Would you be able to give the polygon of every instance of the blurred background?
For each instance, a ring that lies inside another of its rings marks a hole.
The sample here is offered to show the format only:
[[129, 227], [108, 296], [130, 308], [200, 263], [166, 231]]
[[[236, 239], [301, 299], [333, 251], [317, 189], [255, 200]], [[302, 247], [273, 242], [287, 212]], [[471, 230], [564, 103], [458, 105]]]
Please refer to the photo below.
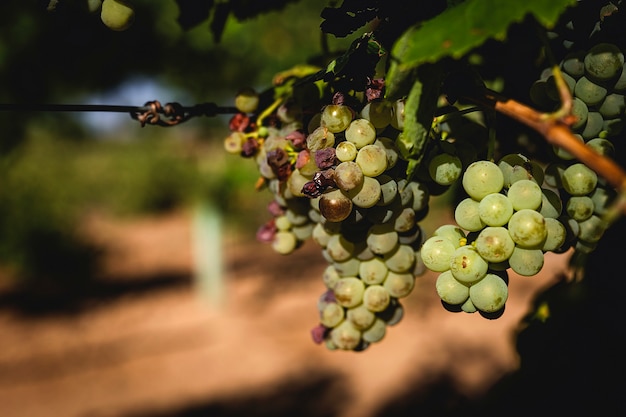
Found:
[[[429, 415], [496, 415], [506, 403], [512, 416], [585, 391], [583, 406], [614, 411], [613, 395], [621, 385], [591, 389], [590, 374], [595, 382], [621, 370], [621, 361], [609, 372], [604, 361], [623, 346], [623, 326], [612, 321], [613, 309], [593, 310], [587, 286], [563, 284], [568, 254], [548, 256], [540, 277], [511, 277], [507, 312], [498, 321], [444, 311], [434, 290], [435, 275], [423, 275], [405, 303], [406, 315], [382, 342], [361, 353], [331, 352], [313, 343], [309, 331], [317, 322], [316, 300], [324, 290], [321, 275], [326, 263], [312, 241], [285, 258], [255, 240], [256, 229], [270, 217], [265, 208], [271, 196], [253, 188], [258, 176], [254, 162], [226, 154], [221, 143], [228, 133], [229, 116], [199, 117], [175, 127], [144, 126], [123, 113], [27, 111], [1, 111], [0, 122], [0, 417], [52, 416], [406, 416], [425, 411]], [[234, 1], [251, 16], [212, 17], [180, 15], [180, 0], [135, 1], [136, 21], [126, 32], [112, 32], [80, 0], [3, 2], [0, 6], [0, 104], [106, 104], [138, 106], [153, 100], [191, 105], [209, 102], [232, 107], [235, 94], [244, 85], [265, 90], [276, 73], [305, 62], [322, 63], [324, 54], [343, 51], [352, 39], [322, 38], [319, 28], [322, 3], [312, 0], [268, 1], [258, 14], [254, 2]], [[527, 325], [538, 304], [555, 292], [565, 308], [548, 323]], [[426, 230], [451, 219], [447, 194], [433, 199]], [[597, 266], [620, 257], [611, 236]], [[614, 289], [604, 284], [597, 292], [600, 300]]]

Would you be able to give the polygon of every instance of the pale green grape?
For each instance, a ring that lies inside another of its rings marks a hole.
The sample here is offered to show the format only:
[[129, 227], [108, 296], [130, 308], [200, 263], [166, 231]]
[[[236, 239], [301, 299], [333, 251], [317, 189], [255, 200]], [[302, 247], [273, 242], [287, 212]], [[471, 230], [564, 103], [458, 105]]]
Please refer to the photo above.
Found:
[[455, 279], [450, 270], [448, 270], [439, 275], [436, 281], [436, 289], [437, 293], [442, 300], [448, 304], [457, 305], [463, 304], [469, 298], [469, 287]]
[[281, 215], [274, 218], [275, 225], [278, 231], [287, 231], [291, 230], [292, 224], [289, 220], [286, 215]]
[[326, 246], [325, 250], [328, 255], [335, 261], [339, 262], [344, 261], [348, 259], [352, 256], [355, 251], [355, 244], [347, 239], [341, 234], [333, 234], [329, 239]]
[[542, 191], [542, 200], [541, 207], [539, 211], [545, 218], [552, 218], [556, 219], [561, 215], [562, 209], [562, 202], [558, 194], [552, 190], [545, 188]]
[[578, 234], [578, 238], [583, 241], [591, 243], [595, 243], [599, 241], [608, 227], [608, 224], [600, 217], [595, 214], [583, 221], [578, 223], [580, 227], [580, 230]]
[[358, 151], [355, 145], [351, 142], [346, 141], [342, 141], [337, 144], [336, 149], [336, 156], [338, 160], [342, 162], [353, 161], [356, 157]]
[[619, 76], [624, 64], [624, 55], [616, 45], [609, 43], [599, 43], [590, 48], [584, 58], [585, 73], [594, 79], [604, 81]]
[[542, 248], [542, 251], [555, 251], [562, 247], [565, 243], [567, 235], [567, 231], [564, 225], [560, 221], [555, 218], [545, 218], [546, 224], [547, 236]]
[[571, 52], [567, 54], [564, 58], [561, 63], [561, 68], [567, 73], [571, 76], [576, 79], [584, 75], [585, 71], [585, 66], [584, 62], [586, 51], [582, 50], [578, 50], [580, 51]]
[[513, 168], [517, 166], [523, 166], [527, 162], [527, 158], [526, 158], [519, 154], [515, 154], [511, 153], [503, 156], [498, 162], [498, 166], [501, 171], [503, 175], [503, 181], [504, 187], [509, 187], [512, 182], [511, 180], [511, 176], [513, 172]]
[[433, 236], [443, 237], [451, 241], [456, 249], [461, 245], [461, 241], [466, 239], [465, 233], [462, 229], [455, 225], [449, 224], [445, 224], [440, 226], [433, 232]]
[[327, 327], [335, 327], [344, 320], [345, 314], [344, 308], [336, 302], [330, 302], [325, 304], [323, 308], [320, 312], [320, 323]]
[[562, 181], [562, 177], [564, 172], [567, 167], [561, 163], [551, 163], [546, 166], [545, 171], [545, 181], [546, 185], [556, 188], [562, 188], [563, 184]]
[[364, 175], [360, 167], [355, 162], [349, 161], [342, 162], [334, 169], [334, 178], [338, 188], [343, 191], [348, 192], [362, 186], [364, 179]]
[[461, 305], [461, 310], [467, 313], [475, 313], [477, 310], [473, 303], [472, 304], [471, 298], [467, 297], [469, 298]]
[[450, 261], [450, 270], [455, 279], [466, 284], [472, 284], [479, 281], [481, 279], [486, 275], [488, 269], [488, 265], [487, 261], [483, 259], [476, 249], [469, 245], [465, 245], [456, 249]]
[[365, 285], [362, 280], [356, 277], [342, 277], [337, 282], [333, 289], [333, 292], [338, 303], [342, 306], [348, 308], [354, 307], [362, 302], [365, 288]]
[[583, 129], [580, 133], [584, 140], [589, 140], [598, 136], [602, 130], [604, 121], [602, 114], [597, 111], [589, 111], [586, 124]]
[[134, 7], [126, 1], [122, 0], [103, 0], [100, 12], [100, 16], [103, 23], [110, 29], [114, 31], [122, 31], [126, 30], [131, 26], [135, 19], [135, 14]]
[[597, 187], [590, 195], [590, 196], [594, 203], [594, 214], [602, 216], [606, 213], [611, 204], [617, 196], [615, 190], [602, 187]]
[[371, 101], [366, 104], [361, 111], [361, 117], [369, 120], [376, 129], [382, 129], [389, 125], [393, 116], [392, 113], [391, 105], [385, 101], [379, 100]]
[[395, 249], [398, 244], [398, 233], [393, 229], [393, 224], [387, 223], [383, 224], [378, 224], [372, 225], [368, 231], [366, 240], [368, 248], [375, 254], [383, 255], [389, 253]]
[[594, 203], [592, 199], [588, 196], [573, 196], [566, 202], [566, 211], [570, 217], [579, 222], [583, 221], [589, 218], [594, 212]]
[[351, 214], [353, 206], [353, 201], [340, 190], [333, 190], [323, 194], [319, 200], [319, 209], [322, 216], [330, 222], [340, 222], [346, 219]]
[[371, 177], [375, 177], [383, 173], [387, 168], [387, 156], [384, 149], [371, 143], [360, 148], [354, 161], [359, 165], [364, 175]]
[[392, 118], [390, 124], [396, 129], [402, 131], [404, 126], [405, 112], [404, 113], [405, 106], [405, 102], [402, 98], [392, 103]]
[[401, 244], [396, 247], [393, 251], [388, 253], [383, 256], [384, 261], [387, 266], [389, 270], [394, 272], [399, 273], [407, 272], [413, 269], [414, 264], [415, 260], [415, 252], [411, 246]]
[[240, 154], [243, 148], [243, 145], [246, 140], [246, 137], [244, 133], [235, 131], [230, 134], [230, 135], [225, 138], [224, 143], [224, 147], [227, 152], [231, 154]]
[[391, 300], [391, 296], [388, 290], [384, 286], [380, 285], [369, 285], [365, 290], [363, 297], [363, 306], [368, 310], [372, 312], [381, 312], [385, 310], [389, 305]]
[[307, 136], [306, 141], [307, 147], [309, 151], [313, 152], [322, 149], [326, 148], [333, 147], [335, 143], [335, 135], [329, 130], [325, 127], [321, 126], [317, 128]]
[[374, 285], [383, 283], [389, 271], [387, 266], [381, 257], [374, 257], [373, 258], [366, 260], [361, 261], [359, 267], [359, 275], [363, 282], [368, 285]]
[[482, 258], [489, 262], [498, 263], [508, 260], [512, 254], [515, 247], [515, 243], [511, 237], [507, 228], [500, 226], [496, 227], [487, 227], [481, 231], [476, 239], [476, 249]]
[[319, 222], [313, 227], [312, 238], [317, 244], [323, 248], [325, 248], [331, 236], [338, 231], [332, 231], [327, 228], [328, 225], [333, 224], [340, 224], [338, 223], [328, 223], [324, 224]]
[[428, 189], [421, 183], [414, 181], [409, 181], [403, 188], [399, 183], [399, 189], [401, 197], [402, 205], [411, 207], [416, 212], [426, 209], [428, 207], [430, 195]]
[[408, 296], [411, 292], [414, 287], [415, 282], [415, 278], [412, 273], [398, 273], [390, 271], [389, 272], [382, 285], [389, 292], [390, 296], [397, 298], [402, 298]]
[[[347, 320], [351, 322], [354, 326], [356, 328], [360, 330], [364, 330], [370, 327], [375, 322], [376, 316], [373, 310], [368, 309], [365, 304], [359, 304], [361, 305], [347, 309], [346, 313], [345, 313]], [[364, 300], [365, 300], [367, 292], [367, 288], [364, 296]]]
[[607, 94], [607, 89], [599, 84], [595, 83], [588, 78], [584, 76], [579, 78], [576, 84], [574, 91], [575, 96], [579, 98], [583, 101], [589, 106], [594, 106], [602, 102]]
[[324, 107], [321, 113], [320, 126], [325, 128], [332, 133], [338, 133], [346, 130], [353, 118], [353, 113], [350, 107], [343, 105], [338, 105], [332, 104]]
[[588, 111], [589, 113], [588, 106], [580, 99], [574, 96], [572, 103], [571, 114], [575, 117], [575, 121], [572, 123], [571, 128], [575, 130], [582, 128], [585, 124], [587, 120], [588, 116]]
[[247, 113], [252, 113], [256, 111], [258, 107], [260, 99], [259, 94], [252, 88], [249, 87], [241, 89], [236, 95], [235, 98], [235, 106], [240, 112]]
[[589, 194], [596, 188], [598, 179], [597, 178], [597, 174], [585, 165], [581, 163], [575, 163], [566, 168], [563, 172], [562, 177], [562, 184], [564, 189], [570, 194], [574, 196], [580, 196]]
[[511, 202], [513, 209], [517, 211], [525, 209], [537, 210], [541, 206], [543, 195], [541, 187], [536, 182], [529, 180], [520, 180], [513, 183], [509, 188], [507, 193], [507, 197]]
[[464, 189], [469, 196], [478, 201], [487, 195], [493, 193], [497, 193], [501, 191], [504, 185], [504, 178], [501, 170], [495, 163], [484, 160], [476, 161], [469, 165], [463, 175], [462, 184]]
[[416, 218], [415, 211], [409, 207], [404, 207], [394, 220], [394, 230], [400, 233], [405, 232], [412, 230], [416, 224]]
[[534, 161], [529, 160], [522, 165], [517, 165], [513, 167], [509, 176], [509, 184], [505, 183], [505, 187], [510, 187], [510, 185], [520, 180], [530, 180], [540, 185], [544, 179], [543, 168]]
[[450, 269], [450, 261], [459, 245], [454, 243], [446, 237], [434, 236], [429, 238], [424, 242], [420, 251], [422, 260], [425, 266], [432, 271], [439, 272], [443, 272]]
[[365, 342], [372, 343], [378, 342], [383, 339], [386, 333], [386, 329], [387, 325], [382, 319], [376, 318], [374, 322], [370, 328], [362, 332], [362, 337]]
[[292, 232], [288, 231], [277, 231], [271, 243], [273, 250], [280, 254], [286, 255], [292, 253], [296, 249], [298, 245], [298, 241], [296, 237]]
[[462, 166], [461, 160], [457, 156], [446, 153], [441, 153], [432, 158], [428, 167], [430, 175], [433, 181], [440, 185], [450, 185], [456, 181], [461, 176]]
[[384, 149], [387, 157], [387, 169], [390, 169], [394, 167], [400, 157], [398, 149], [393, 139], [386, 137], [377, 137], [376, 142], [375, 140], [374, 145], [378, 146]]
[[454, 217], [457, 224], [462, 228], [470, 232], [482, 230], [485, 226], [484, 222], [481, 219], [479, 213], [479, 202], [471, 198], [466, 198], [459, 203], [455, 209]]
[[546, 239], [547, 233], [545, 223], [545, 218], [537, 211], [529, 209], [523, 209], [514, 213], [508, 224], [508, 229], [512, 239], [518, 246], [526, 248], [532, 248], [541, 247]]
[[615, 153], [615, 147], [611, 141], [603, 138], [594, 138], [585, 143], [601, 155], [612, 157]]
[[311, 180], [311, 178], [306, 176], [302, 175], [298, 169], [295, 169], [288, 178], [287, 183], [287, 188], [291, 194], [295, 197], [306, 197], [302, 190], [305, 184]]
[[540, 272], [544, 264], [544, 252], [540, 249], [527, 249], [520, 247], [516, 247], [513, 252], [509, 260], [509, 264], [512, 270], [518, 274], [524, 276], [534, 276]]
[[469, 296], [474, 306], [479, 310], [488, 313], [499, 311], [504, 307], [508, 297], [508, 287], [505, 281], [499, 276], [495, 274], [489, 273], [481, 280], [469, 288]]
[[613, 93], [607, 95], [600, 106], [598, 110], [604, 119], [611, 119], [624, 116], [626, 109], [626, 98], [624, 95], [617, 93]]
[[362, 333], [350, 321], [345, 320], [332, 329], [330, 333], [330, 339], [335, 347], [342, 350], [354, 350], [360, 345]]
[[334, 261], [333, 265], [339, 276], [344, 277], [356, 276], [359, 274], [359, 270], [361, 261], [355, 257], [352, 257], [348, 259], [343, 261]]
[[486, 196], [479, 202], [478, 211], [481, 222], [488, 226], [502, 226], [507, 224], [514, 211], [514, 206], [511, 199], [500, 193], [493, 193]]
[[380, 183], [381, 191], [381, 196], [377, 204], [379, 205], [386, 206], [392, 203], [395, 199], [398, 194], [398, 187], [397, 183], [391, 176], [384, 174], [377, 176], [376, 180]]
[[354, 143], [357, 149], [361, 149], [367, 145], [373, 144], [376, 138], [376, 130], [372, 123], [368, 120], [363, 118], [359, 118], [352, 121], [345, 131], [345, 137], [347, 141]]
[[362, 185], [350, 191], [348, 195], [354, 205], [363, 208], [371, 208], [379, 202], [382, 192], [379, 182], [374, 178], [365, 176]]
[[322, 275], [322, 278], [325, 285], [328, 289], [333, 289], [337, 282], [341, 277], [333, 265], [328, 265], [325, 269]]

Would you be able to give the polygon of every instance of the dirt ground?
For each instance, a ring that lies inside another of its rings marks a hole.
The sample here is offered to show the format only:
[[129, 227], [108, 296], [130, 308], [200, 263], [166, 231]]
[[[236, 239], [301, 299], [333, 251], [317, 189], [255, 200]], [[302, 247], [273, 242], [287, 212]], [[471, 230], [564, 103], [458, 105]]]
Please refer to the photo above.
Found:
[[16, 303], [0, 306], [0, 417], [224, 416], [313, 416], [368, 417], [382, 416], [389, 407], [399, 409], [406, 399], [425, 395], [434, 384], [444, 384], [453, 395], [439, 395], [438, 402], [480, 397], [502, 376], [520, 367], [514, 338], [520, 319], [527, 313], [534, 294], [552, 284], [565, 265], [565, 255], [548, 255], [542, 275], [530, 278], [510, 275], [510, 296], [504, 316], [490, 321], [476, 314], [452, 313], [442, 308], [434, 289], [435, 274], [420, 276], [414, 291], [403, 303], [406, 314], [400, 323], [390, 328], [384, 340], [359, 353], [332, 351], [313, 343], [309, 331], [317, 322], [316, 298], [325, 290], [320, 276], [325, 265], [315, 243], [307, 243], [295, 254], [282, 257], [250, 236], [223, 236], [217, 253], [205, 253], [215, 266], [223, 266], [223, 281], [206, 283], [198, 272], [190, 213], [180, 212], [165, 216], [123, 221], [94, 216], [84, 227], [108, 252], [102, 272], [103, 290], [88, 296], [74, 309], [27, 315]]

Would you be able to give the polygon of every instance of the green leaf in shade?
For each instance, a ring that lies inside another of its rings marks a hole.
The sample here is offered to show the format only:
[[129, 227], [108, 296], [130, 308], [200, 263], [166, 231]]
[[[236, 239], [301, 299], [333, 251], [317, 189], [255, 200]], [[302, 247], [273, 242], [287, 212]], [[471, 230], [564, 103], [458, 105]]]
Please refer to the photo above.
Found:
[[[390, 55], [399, 60], [402, 66], [409, 68], [415, 67], [425, 62], [435, 62], [443, 57], [448, 56], [458, 58], [491, 38], [503, 40], [506, 36], [508, 27], [513, 23], [522, 21], [528, 14], [532, 14], [539, 23], [547, 27], [553, 26], [566, 8], [576, 3], [576, 0], [468, 0], [446, 10], [432, 19], [410, 29], [403, 34], [394, 45]], [[535, 36], [531, 32], [528, 36]]]
[[409, 161], [409, 165], [407, 169], [407, 177], [410, 178], [422, 159], [431, 129], [439, 95], [443, 73], [437, 64], [425, 64], [416, 69], [413, 84], [409, 92], [405, 105], [404, 127], [396, 142], [403, 157]]

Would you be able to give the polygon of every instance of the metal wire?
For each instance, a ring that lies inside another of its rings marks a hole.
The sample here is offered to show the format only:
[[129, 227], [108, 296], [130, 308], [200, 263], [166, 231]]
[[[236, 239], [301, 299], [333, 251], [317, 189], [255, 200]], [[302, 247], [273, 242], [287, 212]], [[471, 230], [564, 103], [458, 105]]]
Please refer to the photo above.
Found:
[[195, 105], [190, 107], [174, 102], [163, 105], [157, 100], [147, 102], [142, 106], [109, 105], [91, 104], [42, 104], [0, 103], [0, 111], [27, 112], [106, 112], [129, 113], [132, 119], [139, 121], [142, 127], [148, 124], [168, 127], [177, 125], [197, 116], [213, 117], [222, 114], [232, 114], [240, 112], [234, 107], [225, 107], [219, 106], [214, 103], [204, 103]]

